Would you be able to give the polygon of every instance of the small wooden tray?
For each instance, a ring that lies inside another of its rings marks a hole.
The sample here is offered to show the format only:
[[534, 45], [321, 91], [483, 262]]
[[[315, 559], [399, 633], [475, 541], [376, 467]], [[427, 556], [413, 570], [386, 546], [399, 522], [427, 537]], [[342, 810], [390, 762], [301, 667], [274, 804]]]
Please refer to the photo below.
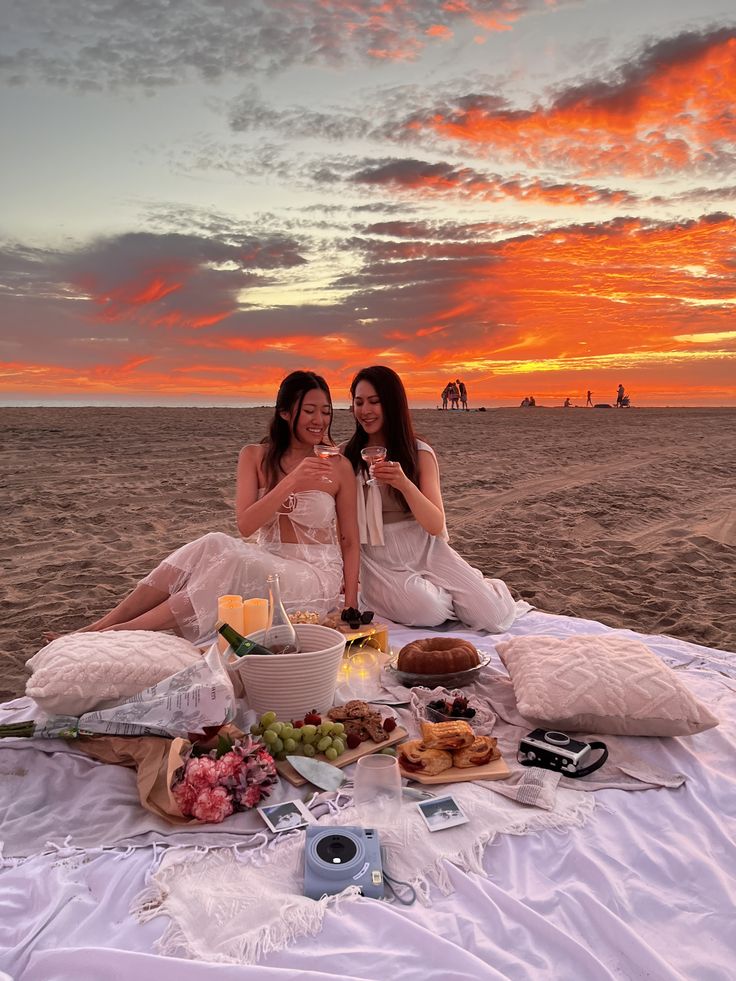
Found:
[[433, 775], [425, 775], [421, 773], [407, 771], [400, 767], [402, 776], [408, 779], [422, 784], [435, 785], [478, 780], [498, 780], [508, 778], [511, 772], [502, 756], [498, 759], [481, 766], [465, 768], [454, 767]]
[[[334, 761], [328, 761], [323, 753], [318, 753], [313, 759], [329, 763], [334, 767], [342, 768], [354, 762], [362, 756], [369, 755], [391, 746], [405, 739], [408, 735], [407, 730], [397, 726], [386, 739], [380, 742], [369, 740], [362, 743], [354, 749], [348, 749]], [[303, 786], [309, 782], [291, 766], [287, 760], [276, 761], [276, 768], [279, 774], [295, 786]]]

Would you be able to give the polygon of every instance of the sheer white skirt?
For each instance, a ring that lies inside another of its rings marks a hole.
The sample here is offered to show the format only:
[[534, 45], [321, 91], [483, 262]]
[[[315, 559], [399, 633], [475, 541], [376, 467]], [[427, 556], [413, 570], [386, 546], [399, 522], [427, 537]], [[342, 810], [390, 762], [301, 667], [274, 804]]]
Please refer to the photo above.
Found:
[[201, 643], [212, 637], [216, 626], [218, 596], [236, 593], [246, 598], [267, 596], [265, 582], [267, 574], [279, 574], [282, 598], [287, 611], [291, 612], [299, 608], [314, 610], [323, 615], [337, 608], [343, 577], [342, 555], [338, 546], [276, 543], [267, 550], [261, 545], [214, 532], [178, 548], [140, 582], [169, 594], [171, 608], [182, 636], [194, 643]]
[[364, 605], [380, 615], [408, 626], [436, 627], [448, 619], [458, 620], [473, 629], [483, 629], [494, 633], [506, 631], [518, 615], [530, 608], [527, 603], [516, 603], [503, 580], [484, 578], [481, 571], [471, 566], [442, 538], [429, 535], [414, 519], [391, 524], [384, 524], [384, 546], [361, 545], [361, 598]]

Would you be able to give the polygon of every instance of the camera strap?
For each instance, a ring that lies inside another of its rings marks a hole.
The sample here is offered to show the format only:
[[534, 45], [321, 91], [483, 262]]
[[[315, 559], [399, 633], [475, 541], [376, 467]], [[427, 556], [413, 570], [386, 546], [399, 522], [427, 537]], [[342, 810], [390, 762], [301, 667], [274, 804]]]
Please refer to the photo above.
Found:
[[[385, 867], [386, 852], [382, 847], [381, 852], [383, 867], [383, 877], [386, 890], [390, 892], [397, 901], [403, 905], [408, 906], [413, 905], [417, 898], [416, 891], [410, 884], [396, 879], [387, 873]], [[397, 890], [398, 885], [407, 891], [405, 899]]]

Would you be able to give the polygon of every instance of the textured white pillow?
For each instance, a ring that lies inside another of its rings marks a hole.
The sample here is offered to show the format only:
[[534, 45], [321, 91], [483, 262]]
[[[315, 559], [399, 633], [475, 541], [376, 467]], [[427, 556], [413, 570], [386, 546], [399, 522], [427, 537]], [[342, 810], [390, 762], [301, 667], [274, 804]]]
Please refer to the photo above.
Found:
[[26, 685], [26, 693], [48, 714], [66, 714], [76, 716], [95, 709], [108, 706], [137, 693], [198, 661], [202, 656], [199, 650], [187, 640], [165, 633], [149, 631], [121, 631], [72, 633], [56, 639], [36, 653], [26, 664], [33, 672]]
[[525, 636], [497, 644], [497, 650], [512, 679], [519, 713], [531, 723], [570, 732], [651, 736], [672, 736], [694, 734], [718, 725], [718, 719], [683, 685], [678, 676], [642, 643], [616, 634], [603, 635], [577, 635], [564, 638], [545, 636]]

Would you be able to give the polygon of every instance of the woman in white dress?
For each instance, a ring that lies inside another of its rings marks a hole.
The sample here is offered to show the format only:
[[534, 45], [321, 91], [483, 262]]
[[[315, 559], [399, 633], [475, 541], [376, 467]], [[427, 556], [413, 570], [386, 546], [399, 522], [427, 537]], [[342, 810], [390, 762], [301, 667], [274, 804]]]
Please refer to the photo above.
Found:
[[270, 430], [262, 443], [245, 446], [240, 453], [237, 472], [236, 515], [241, 539], [215, 531], [179, 548], [149, 573], [119, 605], [84, 631], [147, 629], [173, 631], [197, 644], [211, 637], [215, 630], [218, 595], [239, 594], [248, 597], [264, 595], [266, 575], [274, 572], [279, 574], [282, 598], [288, 611], [306, 607], [323, 614], [336, 609], [343, 586], [346, 606], [357, 607], [359, 552], [354, 474], [344, 457], [318, 458], [314, 453], [315, 445], [333, 442], [330, 433], [333, 412], [329, 389], [323, 378], [311, 372], [297, 371], [286, 377], [280, 386]]
[[[485, 578], [448, 545], [438, 466], [433, 449], [415, 436], [403, 382], [391, 368], [375, 365], [358, 372], [351, 385], [352, 407], [357, 430], [342, 450], [355, 471], [358, 484], [358, 521], [361, 538], [360, 590], [362, 603], [384, 617], [409, 626], [434, 627], [449, 619], [459, 620], [470, 628], [504, 632], [529, 604], [515, 602], [503, 580]], [[376, 484], [368, 484], [368, 469], [361, 457], [362, 448], [375, 445], [387, 447], [387, 459], [372, 466]]]

